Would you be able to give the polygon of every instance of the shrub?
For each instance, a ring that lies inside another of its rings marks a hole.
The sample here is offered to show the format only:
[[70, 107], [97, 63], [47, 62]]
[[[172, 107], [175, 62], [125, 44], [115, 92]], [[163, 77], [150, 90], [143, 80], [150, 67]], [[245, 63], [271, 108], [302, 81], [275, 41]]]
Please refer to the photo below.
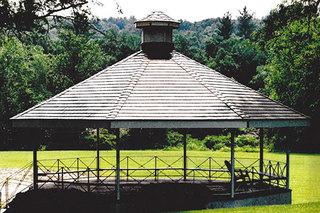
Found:
[[178, 132], [171, 130], [170, 129], [167, 133], [167, 142], [169, 146], [177, 146], [178, 144], [182, 144], [183, 142], [183, 134], [181, 134]]
[[[219, 136], [213, 135], [209, 135], [205, 137], [203, 141], [205, 145], [208, 149], [214, 150], [229, 151], [230, 149], [230, 134], [226, 135], [217, 135]], [[242, 135], [238, 135], [235, 140], [235, 146], [238, 147], [242, 148], [243, 147], [242, 151], [250, 152], [254, 152], [256, 151], [256, 147], [259, 145], [259, 141], [256, 136], [249, 134], [246, 134]]]
[[[183, 149], [183, 145], [182, 141], [183, 139], [183, 135], [177, 132], [171, 131], [169, 131], [168, 134], [168, 138], [170, 134], [170, 143], [168, 139], [168, 143], [171, 145], [165, 147], [164, 150], [181, 150]], [[187, 135], [187, 150], [192, 150], [197, 151], [208, 150], [208, 148], [204, 145], [203, 141], [195, 138], [192, 138], [191, 135]]]
[[187, 149], [190, 150], [198, 150], [196, 151], [208, 150], [208, 148], [204, 145], [203, 141], [195, 138], [189, 137], [187, 137]]
[[247, 146], [250, 147], [255, 147], [259, 145], [259, 141], [258, 141], [257, 137], [256, 137], [253, 135], [245, 134], [247, 135], [239, 135], [236, 137], [235, 144], [236, 146], [241, 147]]
[[[108, 130], [100, 128], [100, 135], [99, 133], [100, 139], [100, 143], [99, 145], [101, 149], [111, 149], [115, 148], [115, 142], [116, 136], [108, 132]], [[90, 148], [92, 148], [96, 147], [97, 135], [96, 130], [94, 129], [87, 129], [84, 134], [84, 138], [85, 142], [89, 145]]]
[[213, 150], [218, 150], [225, 146], [229, 146], [230, 142], [230, 135], [221, 135], [217, 136], [213, 135], [209, 135], [204, 138], [203, 142], [205, 146], [206, 147]]

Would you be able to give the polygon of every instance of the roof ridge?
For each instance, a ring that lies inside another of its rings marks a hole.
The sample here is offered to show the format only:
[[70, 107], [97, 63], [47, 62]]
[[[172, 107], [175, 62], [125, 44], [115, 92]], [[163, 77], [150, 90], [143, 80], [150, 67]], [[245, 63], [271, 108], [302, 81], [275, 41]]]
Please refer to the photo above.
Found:
[[118, 97], [116, 102], [116, 106], [111, 110], [107, 116], [107, 118], [116, 118], [123, 106], [132, 92], [134, 88], [138, 82], [140, 78], [143, 74], [145, 70], [149, 63], [149, 60], [145, 60], [145, 58], [144, 57], [142, 64], [142, 66], [135, 71], [130, 78], [129, 83], [122, 91]]
[[21, 116], [29, 112], [30, 111], [39, 107], [46, 103], [50, 102], [53, 99], [62, 95], [76, 87], [88, 81], [93, 78], [98, 76], [115, 66], [128, 60], [141, 52], [141, 50], [137, 52], [136, 52], [121, 60], [112, 65], [108, 66], [102, 70], [88, 78], [66, 89], [50, 98], [41, 102], [30, 108], [10, 118], [11, 119], [16, 119]]
[[[244, 119], [249, 118], [249, 116], [245, 114], [242, 110], [235, 106], [219, 91], [218, 90], [207, 85], [202, 79], [200, 75], [194, 71], [190, 70], [189, 68], [185, 67], [179, 62], [173, 58], [171, 59], [176, 63], [190, 75], [196, 79], [198, 81], [207, 89], [212, 93], [217, 95], [217, 98], [222, 101], [225, 105], [237, 114], [240, 118]], [[202, 66], [205, 66], [200, 63], [180, 53], [175, 51], [176, 54], [191, 60]]]

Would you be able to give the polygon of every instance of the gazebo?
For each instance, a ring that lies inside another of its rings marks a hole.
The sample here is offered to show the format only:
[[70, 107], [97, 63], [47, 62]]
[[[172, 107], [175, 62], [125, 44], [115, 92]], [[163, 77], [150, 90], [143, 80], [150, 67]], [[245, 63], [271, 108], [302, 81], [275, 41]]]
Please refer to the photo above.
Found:
[[[304, 127], [309, 125], [308, 117], [278, 102], [272, 100], [260, 93], [237, 82], [175, 51], [172, 36], [173, 29], [179, 28], [179, 22], [160, 12], [154, 12], [143, 19], [136, 22], [136, 27], [142, 30], [141, 50], [47, 100], [11, 118], [14, 127], [53, 128], [96, 128], [99, 139], [99, 128], [111, 129], [117, 133], [117, 144], [115, 161], [103, 158], [100, 154], [98, 145], [94, 163], [96, 168], [91, 169], [89, 163], [77, 158], [68, 166], [60, 159], [56, 160], [51, 166], [45, 166], [44, 162], [37, 160], [37, 149], [33, 150], [33, 186], [35, 190], [48, 183], [59, 187], [66, 188], [71, 185], [91, 192], [95, 188], [104, 186], [116, 191], [116, 199], [120, 201], [121, 187], [129, 184], [141, 184], [145, 182], [160, 183], [168, 181], [190, 183], [203, 183], [216, 186], [224, 196], [234, 200], [240, 194], [249, 194], [261, 190], [282, 189], [281, 192], [290, 193], [289, 184], [289, 149], [286, 154], [286, 162], [282, 163], [269, 161], [265, 161], [263, 155], [263, 128], [298, 127]], [[191, 159], [187, 157], [186, 142], [186, 137], [184, 137], [183, 155], [181, 159], [182, 165], [174, 167], [173, 164], [160, 165], [162, 160], [154, 156], [145, 164], [141, 164], [134, 168], [129, 168], [130, 157], [121, 159], [120, 153], [119, 134], [119, 128], [164, 128], [183, 129], [206, 128], [223, 128], [230, 129], [231, 135], [231, 157], [225, 161], [219, 161], [211, 157], [191, 167]], [[234, 154], [236, 128], [260, 128], [260, 158], [246, 165], [236, 160]], [[138, 175], [134, 177], [130, 175], [133, 171], [144, 172], [143, 178]], [[282, 201], [273, 199], [270, 203], [291, 202], [291, 193], [288, 200]], [[244, 180], [249, 177], [249, 181]]]

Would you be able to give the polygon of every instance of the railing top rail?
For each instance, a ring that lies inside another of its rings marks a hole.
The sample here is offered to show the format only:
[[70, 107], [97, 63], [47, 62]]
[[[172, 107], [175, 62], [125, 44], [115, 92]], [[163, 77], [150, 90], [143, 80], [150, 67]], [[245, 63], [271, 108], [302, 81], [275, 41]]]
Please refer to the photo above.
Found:
[[[153, 157], [162, 158], [182, 158], [180, 157], [184, 155], [176, 155], [172, 156], [166, 155], [144, 155], [140, 156], [128, 155], [122, 155], [121, 158], [155, 158]], [[73, 160], [78, 158], [81, 159], [92, 159], [96, 158], [96, 156], [92, 156], [88, 157], [89, 156], [81, 157], [80, 156], [78, 157], [58, 158], [42, 159], [37, 160], [42, 162], [47, 161], [51, 161], [62, 160], [60, 161], [67, 160]], [[228, 156], [224, 157], [220, 156], [203, 156], [191, 155], [187, 155], [188, 158], [201, 159], [210, 159], [208, 158], [215, 159], [229, 159], [229, 157]], [[243, 160], [257, 160], [260, 158], [256, 157], [237, 157], [234, 159]], [[283, 161], [275, 160], [273, 160], [265, 158], [264, 159], [263, 161], [266, 162], [270, 161], [271, 162], [276, 163], [287, 164]], [[115, 158], [115, 155], [101, 155], [100, 158]]]

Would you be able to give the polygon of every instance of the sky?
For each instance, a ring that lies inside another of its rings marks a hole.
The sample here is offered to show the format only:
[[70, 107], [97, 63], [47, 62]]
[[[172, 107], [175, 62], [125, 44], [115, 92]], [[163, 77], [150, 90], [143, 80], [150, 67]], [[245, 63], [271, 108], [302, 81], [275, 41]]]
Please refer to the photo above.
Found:
[[[153, 11], [162, 11], [171, 17], [178, 20], [181, 19], [191, 21], [199, 21], [208, 18], [222, 17], [225, 12], [229, 11], [235, 19], [239, 15], [239, 11], [245, 6], [252, 12], [253, 12], [256, 18], [261, 18], [268, 15], [269, 11], [277, 6], [283, 0], [96, 0], [103, 4], [101, 7], [96, 4], [92, 4], [90, 6], [94, 15], [100, 18], [117, 17], [127, 17], [134, 16], [139, 19], [144, 17]], [[123, 14], [118, 13], [117, 4], [119, 5], [123, 12]]]

